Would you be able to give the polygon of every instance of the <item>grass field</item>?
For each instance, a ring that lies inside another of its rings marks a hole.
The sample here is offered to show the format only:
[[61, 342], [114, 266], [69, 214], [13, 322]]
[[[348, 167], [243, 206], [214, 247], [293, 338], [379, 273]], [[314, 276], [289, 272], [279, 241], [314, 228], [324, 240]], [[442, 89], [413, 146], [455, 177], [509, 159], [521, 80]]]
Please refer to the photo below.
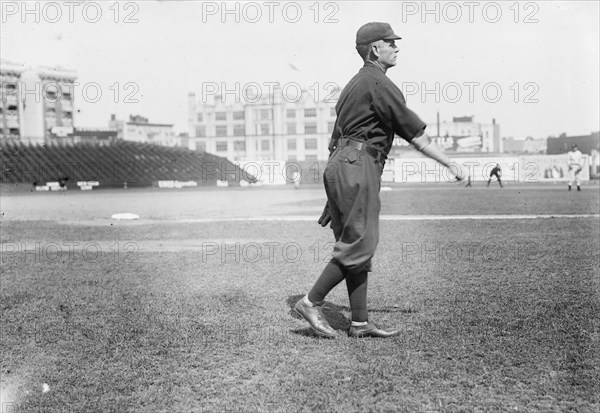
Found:
[[[1, 412], [64, 412], [111, 411], [151, 412], [428, 411], [432, 412], [551, 411], [597, 412], [600, 407], [599, 317], [600, 311], [600, 224], [598, 216], [600, 201], [598, 186], [591, 183], [579, 192], [551, 185], [465, 188], [451, 185], [396, 186], [382, 194], [381, 238], [369, 284], [370, 319], [383, 327], [400, 327], [402, 335], [388, 340], [347, 338], [350, 312], [344, 283], [328, 296], [325, 314], [340, 336], [335, 340], [319, 339], [290, 310], [310, 287], [330, 257], [332, 233], [315, 223], [325, 199], [322, 188], [283, 189], [261, 188], [159, 191], [155, 190], [102, 191], [87, 193], [2, 193], [1, 338]], [[128, 222], [110, 220], [111, 213], [136, 212], [141, 220]], [[481, 215], [538, 215], [558, 217], [481, 219]], [[264, 217], [285, 218], [271, 222]]]

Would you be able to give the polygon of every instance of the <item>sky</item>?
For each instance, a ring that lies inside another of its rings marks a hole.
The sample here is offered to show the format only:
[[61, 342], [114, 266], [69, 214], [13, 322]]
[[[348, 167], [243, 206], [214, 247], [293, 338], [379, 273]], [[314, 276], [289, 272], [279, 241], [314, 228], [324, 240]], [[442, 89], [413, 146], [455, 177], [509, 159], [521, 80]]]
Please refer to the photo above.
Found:
[[388, 21], [400, 37], [398, 64], [386, 73], [403, 90], [409, 107], [427, 122], [434, 123], [438, 112], [442, 121], [457, 116], [475, 116], [475, 121], [500, 124], [501, 136], [518, 138], [589, 134], [600, 129], [599, 1], [537, 1], [377, 2], [373, 1], [301, 2], [275, 1], [240, 2], [146, 1], [0, 2], [0, 58], [29, 66], [59, 66], [76, 71], [78, 77], [74, 97], [76, 127], [107, 127], [112, 112], [121, 120], [138, 113], [156, 123], [173, 123], [176, 132], [188, 132], [188, 92], [194, 92], [199, 100], [209, 101], [216, 92], [229, 92], [228, 100], [246, 101], [250, 89], [266, 95], [273, 84], [279, 84], [285, 92], [284, 99], [294, 100], [297, 86], [311, 89], [324, 99], [337, 87], [343, 87], [363, 64], [354, 47], [357, 28], [368, 21]]

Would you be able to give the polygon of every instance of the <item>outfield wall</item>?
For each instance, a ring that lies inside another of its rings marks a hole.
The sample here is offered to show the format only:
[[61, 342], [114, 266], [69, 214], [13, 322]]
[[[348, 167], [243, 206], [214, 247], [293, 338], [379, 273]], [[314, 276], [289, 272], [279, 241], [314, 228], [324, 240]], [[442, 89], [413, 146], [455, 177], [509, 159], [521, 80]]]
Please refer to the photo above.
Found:
[[[502, 171], [502, 180], [508, 182], [519, 182], [528, 183], [545, 182], [568, 181], [569, 177], [567, 159], [567, 155], [527, 155], [529, 156], [465, 158], [451, 158], [453, 162], [459, 167], [465, 176], [471, 176], [472, 181], [487, 181], [494, 166], [500, 164]], [[384, 182], [411, 183], [419, 182], [428, 183], [447, 181], [451, 180], [447, 169], [431, 159], [425, 158], [407, 158], [391, 160], [386, 163], [384, 173], [382, 178]], [[589, 167], [589, 156], [584, 155], [585, 164], [579, 176], [580, 180], [585, 181], [590, 180]]]
[[[529, 155], [527, 156], [488, 157], [452, 157], [452, 161], [458, 165], [466, 177], [470, 175], [472, 181], [487, 181], [492, 168], [499, 162], [502, 169], [502, 180], [506, 182], [518, 182], [527, 183], [568, 181], [568, 174], [567, 155]], [[301, 184], [321, 184], [327, 161], [280, 161], [234, 162], [243, 170], [242, 175], [255, 176], [262, 185], [285, 185], [294, 183], [293, 174], [298, 171], [301, 176]], [[386, 163], [382, 178], [383, 182], [392, 183], [429, 183], [451, 181], [448, 170], [433, 160], [424, 157], [416, 158], [389, 159]], [[590, 179], [589, 163], [590, 157], [584, 154], [585, 164], [580, 176], [580, 180], [585, 181]]]

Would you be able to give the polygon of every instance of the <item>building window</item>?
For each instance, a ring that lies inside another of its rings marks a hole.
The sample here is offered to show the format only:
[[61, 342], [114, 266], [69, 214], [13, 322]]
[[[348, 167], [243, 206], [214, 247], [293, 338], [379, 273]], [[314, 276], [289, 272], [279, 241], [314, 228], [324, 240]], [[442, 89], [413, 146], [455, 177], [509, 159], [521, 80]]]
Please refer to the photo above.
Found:
[[234, 125], [234, 129], [233, 132], [234, 136], [244, 136], [245, 134], [245, 125]]
[[245, 112], [243, 111], [236, 111], [234, 112], [233, 113], [233, 120], [244, 120], [245, 118]]
[[287, 142], [287, 150], [292, 151], [290, 150], [294, 150], [294, 152], [297, 148], [297, 144], [296, 139], [288, 139]]
[[292, 135], [297, 133], [296, 130], [296, 124], [294, 123], [288, 123], [287, 126], [287, 133], [288, 135]]
[[57, 99], [56, 91], [55, 90], [51, 90], [47, 89], [46, 92], [46, 99], [53, 101]]
[[206, 135], [206, 130], [205, 126], [197, 126], [196, 129], [196, 137], [205, 137]]
[[261, 120], [266, 120], [270, 119], [270, 110], [268, 109], [261, 109], [259, 113], [260, 119]]
[[227, 141], [217, 141], [216, 144], [216, 151], [219, 152], [226, 152], [228, 149]]
[[241, 152], [246, 151], [246, 142], [244, 141], [234, 141], [234, 151], [237, 152]]
[[328, 133], [332, 133], [334, 129], [335, 125], [335, 122], [328, 122]]
[[317, 148], [317, 139], [312, 139], [305, 139], [305, 149], [308, 150], [316, 150]]
[[333, 108], [330, 108], [330, 116], [334, 117], [336, 116], [336, 112], [335, 107], [331, 107]]
[[308, 109], [304, 109], [304, 117], [316, 117], [316, 109], [314, 108], [306, 108]]
[[215, 120], [218, 121], [223, 121], [227, 120], [226, 112], [215, 112]]
[[287, 109], [286, 114], [287, 118], [296, 118], [296, 109]]
[[287, 160], [290, 161], [295, 161], [297, 160], [297, 156], [295, 155], [288, 155]]
[[261, 150], [264, 151], [269, 151], [270, 149], [270, 141], [268, 140], [262, 140], [261, 143]]
[[317, 126], [318, 125], [310, 123], [312, 124], [306, 124], [305, 127], [305, 134], [313, 134], [317, 133]]
[[203, 122], [203, 113], [197, 113], [197, 121], [199, 122]]
[[206, 143], [204, 142], [196, 142], [196, 150], [198, 151], [205, 152], [206, 150]]
[[269, 135], [270, 133], [270, 131], [269, 124], [261, 124], [261, 135]]
[[318, 159], [317, 155], [306, 155], [305, 158], [306, 161], [317, 161]]
[[219, 125], [221, 126], [216, 126], [216, 136], [222, 137], [223, 136], [227, 136], [227, 126], [225, 125]]

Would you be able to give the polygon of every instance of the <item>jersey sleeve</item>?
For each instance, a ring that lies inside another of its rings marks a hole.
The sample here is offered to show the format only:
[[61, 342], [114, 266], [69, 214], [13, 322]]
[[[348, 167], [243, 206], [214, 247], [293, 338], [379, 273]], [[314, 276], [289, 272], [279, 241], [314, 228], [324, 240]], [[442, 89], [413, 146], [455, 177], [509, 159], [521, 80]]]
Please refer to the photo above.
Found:
[[427, 125], [411, 110], [406, 106], [406, 102], [402, 93], [398, 87], [390, 81], [388, 82], [381, 82], [377, 81], [373, 88], [373, 100], [374, 110], [379, 117], [385, 121], [387, 127], [402, 138], [409, 142], [414, 138], [421, 134]]

